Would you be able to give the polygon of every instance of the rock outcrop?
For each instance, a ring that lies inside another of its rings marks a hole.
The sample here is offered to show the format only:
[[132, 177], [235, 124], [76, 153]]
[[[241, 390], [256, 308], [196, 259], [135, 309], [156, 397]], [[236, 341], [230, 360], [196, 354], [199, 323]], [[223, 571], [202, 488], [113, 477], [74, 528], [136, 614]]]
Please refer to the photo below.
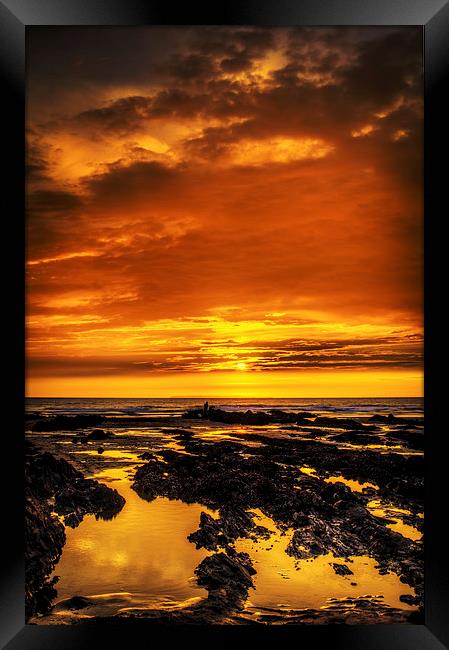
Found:
[[116, 491], [91, 479], [86, 479], [64, 459], [59, 459], [47, 452], [41, 453], [32, 444], [27, 444], [25, 462], [25, 586], [26, 618], [47, 612], [56, 594], [56, 579], [48, 580], [59, 559], [66, 539], [62, 516], [66, 526], [76, 527], [86, 514], [93, 514], [98, 518], [111, 518], [121, 510], [125, 502], [124, 498]]

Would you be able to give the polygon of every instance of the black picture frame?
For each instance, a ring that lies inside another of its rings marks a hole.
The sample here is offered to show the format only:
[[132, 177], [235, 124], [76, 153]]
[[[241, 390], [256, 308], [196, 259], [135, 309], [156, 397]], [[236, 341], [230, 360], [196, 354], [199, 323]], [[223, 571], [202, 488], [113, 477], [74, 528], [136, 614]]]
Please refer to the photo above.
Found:
[[[118, 648], [144, 645], [157, 648], [178, 644], [183, 648], [283, 643], [306, 647], [326, 644], [334, 648], [374, 650], [435, 650], [449, 647], [449, 585], [446, 526], [448, 490], [446, 476], [447, 457], [444, 452], [443, 383], [436, 378], [444, 340], [445, 319], [439, 312], [442, 300], [435, 289], [440, 277], [445, 277], [442, 233], [447, 181], [447, 102], [444, 91], [449, 64], [449, 2], [442, 0], [238, 0], [215, 0], [207, 5], [156, 0], [0, 0], [0, 60], [3, 118], [2, 126], [4, 167], [1, 197], [3, 206], [3, 292], [4, 320], [8, 330], [4, 336], [4, 352], [9, 352], [11, 361], [4, 370], [5, 390], [3, 440], [5, 451], [2, 460], [3, 495], [2, 569], [0, 623], [0, 644], [10, 650], [27, 649]], [[423, 27], [425, 62], [425, 292], [425, 410], [426, 418], [425, 625], [307, 626], [248, 626], [165, 628], [152, 626], [144, 621], [109, 625], [43, 626], [24, 625], [23, 479], [24, 347], [24, 268], [25, 246], [24, 226], [25, 204], [24, 188], [25, 114], [25, 38], [27, 26], [36, 25], [155, 25], [246, 24], [271, 26], [308, 25], [419, 25]]]

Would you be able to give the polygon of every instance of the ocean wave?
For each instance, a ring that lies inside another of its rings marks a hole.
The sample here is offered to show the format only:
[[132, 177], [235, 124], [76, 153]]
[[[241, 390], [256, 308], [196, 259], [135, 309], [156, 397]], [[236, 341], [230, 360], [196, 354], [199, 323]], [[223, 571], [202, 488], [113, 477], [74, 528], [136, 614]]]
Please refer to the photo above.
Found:
[[[422, 398], [359, 398], [299, 399], [286, 398], [280, 399], [276, 398], [252, 399], [227, 398], [223, 399], [209, 399], [209, 404], [230, 411], [241, 410], [266, 411], [272, 409], [279, 409], [292, 412], [309, 411], [319, 414], [331, 413], [337, 416], [368, 416], [375, 413], [381, 414], [410, 415], [421, 416], [424, 411]], [[205, 400], [201, 398], [142, 399], [136, 400], [123, 398], [119, 399], [94, 398], [76, 399], [60, 399], [28, 398], [26, 404], [26, 411], [46, 415], [59, 415], [96, 414], [112, 417], [161, 417], [178, 416], [190, 408], [201, 407]]]

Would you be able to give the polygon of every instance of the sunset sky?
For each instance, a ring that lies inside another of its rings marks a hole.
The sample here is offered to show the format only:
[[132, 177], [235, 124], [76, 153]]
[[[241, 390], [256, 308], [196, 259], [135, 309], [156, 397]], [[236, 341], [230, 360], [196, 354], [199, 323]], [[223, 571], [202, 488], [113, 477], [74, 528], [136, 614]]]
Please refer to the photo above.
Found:
[[198, 396], [318, 397], [345, 396], [422, 396], [422, 34], [420, 28], [262, 28], [237, 27], [57, 28], [28, 28], [27, 157], [27, 395], [119, 397]]

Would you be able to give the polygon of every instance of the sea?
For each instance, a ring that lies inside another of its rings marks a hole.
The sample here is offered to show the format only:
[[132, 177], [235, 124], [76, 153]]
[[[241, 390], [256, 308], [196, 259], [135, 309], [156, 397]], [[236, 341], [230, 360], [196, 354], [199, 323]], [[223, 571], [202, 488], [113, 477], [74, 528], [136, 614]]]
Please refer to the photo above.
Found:
[[267, 411], [271, 409], [279, 409], [290, 412], [310, 411], [319, 415], [331, 415], [335, 417], [368, 417], [375, 414], [415, 417], [424, 417], [424, 398], [410, 398], [406, 397], [392, 398], [248, 398], [209, 398], [205, 397], [189, 398], [30, 398], [26, 399], [26, 409], [28, 413], [35, 413], [43, 416], [56, 415], [98, 414], [110, 417], [180, 417], [186, 410], [196, 407], [202, 407], [207, 400], [211, 404], [226, 410], [240, 410]]

